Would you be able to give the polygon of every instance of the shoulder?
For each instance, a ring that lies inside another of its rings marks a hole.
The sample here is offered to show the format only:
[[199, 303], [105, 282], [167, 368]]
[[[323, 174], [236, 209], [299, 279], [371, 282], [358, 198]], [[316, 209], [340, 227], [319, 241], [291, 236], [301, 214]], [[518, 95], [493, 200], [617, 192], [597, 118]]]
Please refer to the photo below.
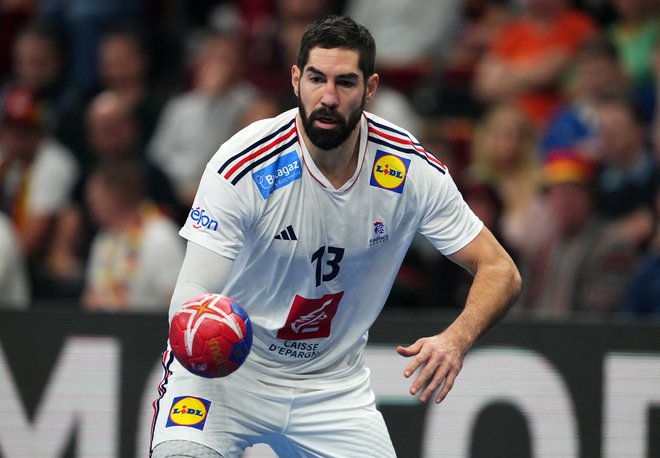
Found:
[[53, 139], [47, 139], [40, 146], [35, 163], [35, 168], [43, 171], [49, 174], [54, 171], [61, 173], [68, 172], [75, 175], [79, 170], [79, 165], [73, 153], [65, 146]]
[[160, 247], [161, 251], [163, 246], [168, 246], [170, 249], [175, 248], [174, 245], [180, 245], [182, 242], [178, 234], [178, 225], [173, 221], [167, 217], [156, 213], [147, 218], [143, 230], [143, 240], [145, 240], [145, 246]]
[[164, 113], [170, 116], [174, 116], [178, 115], [181, 116], [198, 111], [205, 106], [205, 99], [199, 94], [193, 91], [188, 91], [174, 96], [167, 101], [164, 108]]
[[228, 94], [231, 98], [240, 101], [250, 101], [256, 98], [259, 94], [259, 90], [252, 84], [247, 82], [241, 81], [233, 86], [230, 90]]
[[274, 118], [265, 119], [255, 122], [241, 130], [224, 143], [213, 157], [209, 163], [209, 167], [214, 170], [224, 179], [235, 185], [246, 175], [261, 165], [290, 150], [297, 143], [298, 138], [295, 120], [297, 109], [291, 109]]
[[385, 154], [392, 154], [401, 158], [406, 166], [413, 166], [418, 169], [427, 170], [445, 175], [448, 171], [446, 166], [430, 152], [407, 130], [384, 119], [371, 113], [365, 112], [365, 116], [367, 124], [368, 138], [368, 142], [376, 151], [376, 156], [381, 156]]
[[63, 162], [71, 162], [75, 163], [75, 157], [71, 150], [54, 139], [47, 139], [43, 141], [39, 150], [39, 155], [43, 157], [45, 160]]

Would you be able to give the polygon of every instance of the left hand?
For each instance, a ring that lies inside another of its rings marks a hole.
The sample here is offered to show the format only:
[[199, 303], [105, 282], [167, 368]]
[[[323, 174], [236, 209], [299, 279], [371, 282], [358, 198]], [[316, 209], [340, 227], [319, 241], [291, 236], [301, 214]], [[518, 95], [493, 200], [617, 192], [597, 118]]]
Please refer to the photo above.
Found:
[[415, 395], [423, 388], [420, 401], [425, 402], [433, 396], [436, 391], [441, 388], [435, 397], [435, 403], [440, 403], [447, 395], [453, 386], [454, 382], [462, 367], [465, 350], [446, 332], [435, 336], [421, 338], [408, 347], [397, 346], [396, 350], [400, 355], [413, 358], [404, 370], [404, 376], [409, 379], [420, 367], [422, 368], [410, 388], [410, 394]]

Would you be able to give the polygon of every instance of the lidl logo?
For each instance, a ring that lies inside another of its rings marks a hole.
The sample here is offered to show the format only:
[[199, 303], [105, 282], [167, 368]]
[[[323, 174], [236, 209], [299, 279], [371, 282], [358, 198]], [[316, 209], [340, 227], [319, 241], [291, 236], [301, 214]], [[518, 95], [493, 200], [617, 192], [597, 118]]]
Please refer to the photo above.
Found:
[[174, 398], [167, 423], [165, 427], [176, 426], [185, 426], [203, 430], [210, 408], [211, 402], [202, 398], [187, 396], [180, 396]]
[[393, 191], [401, 194], [402, 193], [410, 163], [409, 159], [402, 158], [393, 154], [378, 150], [375, 157], [370, 184], [373, 186]]

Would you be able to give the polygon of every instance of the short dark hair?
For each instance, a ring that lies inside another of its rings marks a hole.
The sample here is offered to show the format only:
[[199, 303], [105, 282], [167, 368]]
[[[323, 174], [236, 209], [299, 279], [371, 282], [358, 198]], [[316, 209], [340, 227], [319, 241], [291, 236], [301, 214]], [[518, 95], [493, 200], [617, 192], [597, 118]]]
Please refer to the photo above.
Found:
[[339, 48], [344, 48], [357, 51], [359, 55], [359, 68], [363, 73], [365, 80], [375, 72], [376, 45], [372, 35], [365, 27], [353, 21], [350, 17], [332, 15], [317, 20], [310, 25], [302, 37], [297, 57], [297, 65], [302, 71], [308, 60], [311, 49], [318, 47], [326, 49]]

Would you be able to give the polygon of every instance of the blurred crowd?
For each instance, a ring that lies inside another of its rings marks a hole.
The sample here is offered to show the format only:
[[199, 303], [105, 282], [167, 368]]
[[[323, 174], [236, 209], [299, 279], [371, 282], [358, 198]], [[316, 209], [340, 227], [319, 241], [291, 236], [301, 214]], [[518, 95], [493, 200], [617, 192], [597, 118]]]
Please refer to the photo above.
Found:
[[[202, 170], [219, 145], [245, 125], [297, 105], [289, 83], [300, 35], [312, 20], [328, 14], [346, 14], [368, 27], [376, 39], [380, 90], [368, 110], [408, 129], [431, 152], [448, 165], [468, 204], [507, 248], [523, 273], [524, 289], [514, 313], [538, 318], [660, 316], [660, 1], [643, 0], [295, 0], [0, 0], [0, 305], [27, 310], [45, 304], [82, 304], [88, 310], [165, 312], [184, 252], [183, 240], [176, 234], [188, 215]], [[386, 306], [458, 308], [464, 305], [471, 279], [467, 273], [441, 256], [422, 237], [414, 239]]]

